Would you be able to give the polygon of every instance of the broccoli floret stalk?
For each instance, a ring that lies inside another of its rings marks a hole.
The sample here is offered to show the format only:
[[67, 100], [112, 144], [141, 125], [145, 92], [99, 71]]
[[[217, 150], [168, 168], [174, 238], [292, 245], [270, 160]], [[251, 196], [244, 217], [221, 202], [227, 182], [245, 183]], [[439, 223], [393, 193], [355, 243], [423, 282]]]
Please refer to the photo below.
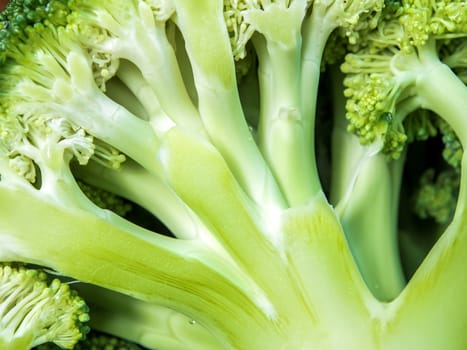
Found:
[[301, 74], [300, 69], [302, 37], [301, 28], [310, 1], [304, 0], [292, 1], [229, 1], [223, 6], [232, 40], [234, 56], [240, 59], [246, 55], [245, 47], [251, 38], [259, 64], [258, 73], [259, 87], [261, 91], [259, 121], [257, 127], [257, 137], [259, 146], [272, 169], [288, 202], [292, 205], [303, 203], [319, 191], [320, 184], [309, 179], [317, 179], [314, 158], [310, 157], [309, 128], [311, 128], [308, 117], [302, 114], [300, 90]]
[[85, 46], [90, 49], [93, 55], [102, 56], [111, 61], [124, 59], [134, 64], [157, 95], [161, 106], [176, 124], [180, 123], [194, 130], [199, 130], [203, 128], [199, 120], [199, 114], [185, 87], [174, 50], [170, 43], [166, 33], [166, 21], [172, 14], [174, 10], [169, 1], [126, 1], [114, 0], [108, 1], [74, 0], [69, 5], [72, 12], [69, 17], [70, 25], [76, 32]]
[[81, 296], [85, 298], [90, 308], [91, 319], [90, 324], [93, 329], [109, 334], [114, 334], [150, 349], [181, 350], [189, 348], [195, 350], [212, 350], [221, 349], [222, 345], [199, 323], [176, 311], [153, 303], [143, 301], [118, 293], [91, 285], [79, 284], [76, 287]]
[[76, 293], [70, 289], [68, 284], [62, 283], [57, 279], [50, 281], [47, 275], [41, 271], [20, 266], [1, 264], [0, 269], [0, 345], [3, 350], [28, 350], [33, 347], [48, 342], [52, 342], [64, 349], [72, 349], [75, 344], [85, 336], [88, 330], [86, 323], [89, 319], [87, 305]]
[[[404, 121], [409, 112], [421, 107], [434, 111], [447, 121], [456, 132], [461, 144], [465, 144], [465, 135], [462, 118], [467, 92], [463, 83], [449, 67], [440, 61], [437, 50], [436, 40], [451, 36], [465, 36], [465, 2], [442, 3], [419, 3], [404, 2], [395, 18], [383, 20], [376, 30], [367, 35], [367, 39], [362, 49], [355, 54], [349, 54], [343, 67], [344, 72], [352, 71], [356, 74], [347, 77], [345, 83], [349, 88], [346, 92], [350, 99], [347, 107], [351, 131], [356, 132], [362, 143], [367, 144], [384, 141], [383, 151], [393, 157], [399, 157], [404, 148], [405, 142], [409, 139]], [[450, 269], [449, 273], [443, 274], [444, 279], [456, 270], [455, 264], [460, 262], [463, 255], [462, 248], [456, 246], [459, 241], [464, 242], [465, 233], [462, 227], [465, 213], [463, 194], [464, 184], [461, 189], [454, 219], [445, 232], [442, 239], [436, 244], [425, 261], [399, 297], [391, 305], [395, 312], [419, 312], [429, 305], [429, 300], [434, 301], [434, 294], [426, 298], [422, 298], [410, 305], [402, 306], [407, 300], [413, 301], [416, 295], [424, 288], [429, 288], [431, 281], [435, 280], [444, 268]], [[416, 12], [428, 14], [431, 25], [418, 25]], [[443, 316], [462, 319], [462, 313], [453, 306]], [[455, 9], [456, 16], [444, 16], [442, 9], [448, 6]], [[437, 293], [452, 293], [445, 290], [437, 289]], [[456, 293], [464, 288], [456, 285]], [[451, 330], [442, 329], [443, 335]], [[430, 329], [428, 324], [422, 324], [426, 329]], [[441, 345], [435, 341], [434, 347]], [[410, 130], [413, 136], [417, 131]], [[444, 29], [440, 30], [440, 23]], [[466, 181], [463, 177], [461, 183]]]
[[192, 68], [198, 99], [198, 108], [205, 128], [212, 142], [224, 157], [246, 191], [258, 204], [271, 203], [271, 208], [265, 208], [266, 211], [285, 206], [285, 201], [251, 134], [249, 127], [245, 120], [237, 87], [235, 67], [229, 36], [224, 20], [223, 5], [221, 1], [197, 1], [196, 3], [178, 0], [173, 2], [177, 13], [175, 21], [181, 32], [185, 43], [186, 49]]
[[[381, 143], [376, 143], [369, 145], [361, 145], [357, 137], [347, 131], [347, 123], [345, 119], [345, 101], [342, 91], [342, 82], [343, 76], [337, 67], [330, 67], [327, 71], [332, 80], [334, 124], [332, 134], [332, 174], [330, 194], [330, 201], [334, 204], [336, 213], [339, 217], [351, 249], [364, 279], [372, 293], [379, 299], [388, 301], [394, 299], [404, 287], [406, 282], [400, 259], [398, 244], [398, 201], [404, 161], [403, 155], [396, 160], [388, 162], [387, 158], [381, 151]], [[371, 193], [371, 207], [368, 206], [368, 197]]]
[[[122, 79], [141, 100], [145, 92], [136, 90], [146, 83], [153, 91], [157, 97], [157, 101], [141, 101], [144, 106], [155, 103], [159, 105], [163, 112], [156, 115], [149, 115], [150, 121], [163, 116], [165, 128], [169, 124], [183, 126], [203, 136], [206, 132], [240, 178], [243, 186], [258, 203], [265, 203], [264, 198], [272, 198], [281, 206], [283, 201], [271, 175], [253, 141], [249, 136], [249, 130], [244, 118], [236, 87], [234, 62], [220, 4], [213, 2], [205, 5], [197, 2], [195, 8], [184, 10], [185, 4], [178, 5], [176, 1], [161, 1], [157, 2], [133, 1], [126, 3], [116, 0], [115, 3], [87, 1], [76, 1], [70, 6], [77, 9], [71, 17], [71, 24], [84, 44], [93, 53], [108, 56], [113, 60], [124, 59], [129, 61], [139, 70], [140, 74], [126, 73], [121, 74]], [[194, 76], [196, 93], [195, 101], [184, 83], [187, 67], [179, 67], [173, 45], [167, 37], [167, 20], [172, 17], [181, 30], [191, 67], [188, 71]], [[200, 27], [199, 17], [208, 13], [212, 16], [203, 23], [218, 27], [209, 29]], [[206, 46], [203, 53], [198, 50], [200, 41]], [[187, 26], [195, 25], [198, 30], [191, 30]], [[162, 125], [157, 119], [152, 125]], [[202, 41], [198, 36], [200, 32], [203, 36]], [[209, 74], [205, 71], [208, 66], [210, 70]], [[178, 8], [176, 17], [173, 13]], [[213, 47], [207, 48], [208, 42]], [[212, 36], [207, 40], [208, 33]], [[153, 106], [149, 111], [155, 111]], [[216, 65], [219, 69], [214, 71]]]
[[[445, 7], [440, 3], [419, 3], [405, 2], [395, 13], [390, 6], [377, 28], [367, 33], [365, 42], [359, 52], [348, 54], [341, 70], [348, 74], [343, 82], [347, 87], [345, 93], [348, 98], [347, 107], [348, 129], [360, 138], [360, 142], [368, 147], [378, 147], [382, 144], [382, 152], [395, 159], [390, 166], [400, 170], [405, 144], [415, 138], [425, 138], [436, 133], [436, 127], [429, 117], [420, 113], [415, 117], [409, 115], [420, 107], [430, 109], [463, 130], [459, 122], [464, 108], [467, 91], [455, 74], [444, 64], [440, 61], [437, 42], [446, 38], [465, 35], [465, 7], [461, 1], [450, 4], [451, 11], [456, 8], [460, 16], [446, 16]], [[382, 251], [391, 252], [396, 257], [395, 241], [397, 233], [394, 226], [397, 221], [394, 211], [399, 189], [391, 178], [398, 172], [382, 171], [387, 162], [382, 160], [381, 166], [374, 165], [360, 170], [358, 176], [364, 178], [365, 173], [380, 185], [384, 178], [388, 180], [384, 189], [390, 189], [396, 202], [388, 206], [383, 217], [390, 222], [374, 234], [368, 234], [374, 238], [380, 235], [387, 244], [368, 244], [368, 238], [362, 239], [366, 228], [379, 226], [365, 224], [365, 218], [372, 220], [378, 216], [370, 214], [379, 206], [375, 204], [369, 212], [358, 208], [354, 199], [364, 198], [363, 202], [368, 202], [373, 194], [369, 180], [364, 181], [359, 191], [358, 180], [350, 191], [348, 183], [342, 187], [349, 191], [350, 205], [337, 207], [343, 211], [340, 215], [351, 247], [360, 253], [355, 255], [369, 286], [384, 286], [371, 272], [384, 263]], [[404, 281], [400, 272], [392, 275], [396, 278], [384, 280], [394, 282], [392, 290], [386, 297], [393, 297], [402, 289]], [[428, 24], [422, 25], [416, 22], [422, 20], [417, 16], [424, 13], [429, 17]], [[378, 155], [366, 163], [374, 162], [383, 156]], [[342, 143], [338, 140], [335, 149], [341, 149]], [[382, 264], [369, 264], [368, 261], [380, 261]], [[342, 197], [338, 193], [343, 191], [337, 191], [336, 197]], [[400, 174], [394, 177], [400, 180]], [[350, 229], [354, 224], [357, 229]], [[374, 248], [380, 246], [381, 250]], [[399, 261], [393, 259], [387, 261]]]
[[204, 237], [209, 240], [209, 231], [192, 210], [179, 198], [175, 192], [162, 181], [159, 177], [155, 176], [133, 161], [127, 160], [117, 171], [91, 160], [86, 166], [73, 166], [73, 174], [78, 178], [96, 187], [130, 200], [145, 209], [159, 219], [170, 231], [175, 237], [183, 239], [190, 239]]
[[[222, 159], [212, 146], [200, 144], [189, 138], [171, 132], [166, 151], [165, 167], [174, 187], [208, 224], [230, 254], [226, 256], [197, 240], [176, 240], [160, 237], [133, 226], [97, 209], [86, 211], [46, 200], [47, 195], [32, 187], [27, 188], [13, 185], [2, 178], [2, 215], [9, 220], [2, 220], [2, 242], [16, 238], [12, 243], [2, 246], [1, 255], [3, 260], [18, 259], [44, 264], [76, 278], [179, 310], [206, 326], [219, 340], [235, 348], [256, 347], [266, 343], [275, 346], [278, 341], [314, 341], [303, 339], [308, 330], [302, 326], [315, 319], [306, 310], [316, 310], [320, 316], [320, 327], [332, 329], [336, 327], [335, 312], [345, 310], [352, 316], [343, 320], [338, 337], [355, 335], [345, 332], [347, 322], [366, 322], [358, 316], [365, 311], [360, 299], [359, 280], [357, 270], [350, 276], [348, 268], [352, 261], [350, 254], [341, 252], [340, 248], [344, 242], [339, 227], [326, 203], [316, 200], [312, 207], [286, 213], [284, 229], [288, 230], [290, 258], [294, 266], [299, 266], [313, 276], [308, 282], [310, 297], [317, 302], [306, 307], [302, 304], [304, 295], [288, 268], [277, 257], [270, 240], [261, 239], [262, 231], [245, 209], [250, 206]], [[316, 253], [326, 246], [327, 254], [311, 254], [309, 258], [299, 251], [306, 248], [300, 241], [309, 241], [306, 235], [314, 233], [301, 228], [316, 225], [310, 219], [333, 223], [323, 235], [323, 243], [314, 247]], [[346, 297], [335, 297], [343, 302], [325, 302], [329, 295], [322, 290], [323, 283], [336, 286], [328, 288], [338, 294], [345, 293]], [[207, 202], [193, 192], [193, 188], [202, 191], [215, 186], [211, 196]], [[276, 333], [276, 322], [291, 322], [285, 336]], [[203, 164], [210, 164], [211, 177], [199, 176], [198, 172], [205, 173]], [[46, 219], [49, 229], [45, 232], [38, 223], [42, 217]], [[348, 292], [351, 287], [358, 292], [354, 297], [349, 297]], [[32, 220], [24, 220], [24, 214], [27, 207]], [[257, 330], [252, 335], [253, 319], [257, 319]], [[14, 209], [7, 204], [14, 200], [16, 204]], [[332, 337], [321, 341], [338, 342]], [[285, 294], [298, 297], [284, 299]], [[80, 265], [73, 262], [81, 257]], [[70, 259], [74, 251], [77, 259]], [[271, 264], [275, 272], [271, 277]], [[234, 217], [225, 214], [236, 212]], [[310, 272], [307, 266], [315, 266]], [[254, 282], [247, 276], [254, 276]], [[262, 333], [266, 338], [258, 337]]]
[[[246, 53], [245, 46], [251, 38], [258, 61], [258, 76], [260, 92], [260, 110], [257, 134], [259, 146], [272, 169], [286, 198], [291, 205], [302, 204], [319, 191], [321, 187], [316, 166], [314, 147], [314, 125], [317, 93], [321, 62], [325, 44], [332, 31], [340, 27], [346, 28], [349, 34], [356, 28], [361, 15], [371, 11], [374, 16], [381, 10], [382, 2], [357, 3], [338, 1], [332, 4], [304, 0], [284, 1], [229, 1], [224, 4], [224, 10], [232, 42], [234, 56], [241, 59]], [[366, 25], [370, 25], [368, 19], [361, 19]]]

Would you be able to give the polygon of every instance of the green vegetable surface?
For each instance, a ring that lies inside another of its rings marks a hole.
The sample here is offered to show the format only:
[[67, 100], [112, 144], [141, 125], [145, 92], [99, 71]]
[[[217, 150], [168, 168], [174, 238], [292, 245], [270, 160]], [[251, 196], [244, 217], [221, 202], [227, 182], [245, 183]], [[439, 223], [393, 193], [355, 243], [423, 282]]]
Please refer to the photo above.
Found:
[[[35, 346], [85, 349], [230, 350], [465, 350], [467, 346], [467, 180], [463, 148], [467, 143], [467, 1], [439, 0], [11, 0], [0, 16], [0, 265], [16, 281], [13, 285], [0, 274], [0, 349], [28, 350]], [[89, 327], [108, 335], [91, 334], [84, 340]], [[38, 296], [36, 284], [48, 292]]]

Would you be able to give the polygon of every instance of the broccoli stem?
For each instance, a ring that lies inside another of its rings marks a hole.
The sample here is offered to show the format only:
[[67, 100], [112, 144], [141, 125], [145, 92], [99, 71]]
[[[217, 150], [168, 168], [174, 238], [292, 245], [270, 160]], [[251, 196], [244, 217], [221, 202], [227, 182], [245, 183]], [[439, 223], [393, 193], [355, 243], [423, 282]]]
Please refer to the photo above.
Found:
[[139, 300], [126, 295], [92, 285], [80, 283], [74, 286], [80, 296], [84, 298], [91, 310], [91, 320], [90, 324], [93, 329], [120, 337], [142, 345], [150, 349], [177, 350], [218, 350], [224, 348], [202, 325], [186, 316], [172, 309], [156, 304]]
[[94, 162], [91, 162], [85, 166], [78, 166], [74, 168], [74, 174], [79, 178], [92, 185], [110, 192], [127, 199], [139, 205], [147, 210], [161, 221], [177, 238], [188, 239], [200, 238], [206, 230], [195, 214], [190, 209], [160, 177], [150, 173], [139, 165], [130, 161], [127, 161], [123, 164], [121, 169], [115, 170], [104, 167]]
[[303, 41], [302, 48], [300, 68], [300, 85], [301, 111], [303, 118], [304, 141], [309, 157], [308, 163], [309, 178], [313, 179], [311, 185], [313, 189], [313, 193], [319, 193], [322, 189], [316, 160], [315, 139], [317, 102], [320, 78], [321, 74], [321, 63], [325, 46], [329, 36], [336, 27], [329, 21], [325, 21], [325, 10], [320, 6], [313, 6], [313, 10], [310, 16], [305, 19], [302, 30]]
[[465, 120], [464, 115], [467, 108], [467, 89], [465, 85], [448, 66], [438, 61], [428, 68], [426, 74], [420, 75], [416, 82], [418, 92], [420, 96], [420, 103], [423, 108], [431, 110], [443, 118], [449, 124], [456, 134], [464, 148], [467, 146], [467, 129], [465, 126]]
[[290, 47], [286, 47], [281, 43], [259, 38], [254, 38], [255, 46], [259, 61], [258, 75], [260, 87], [260, 113], [258, 131], [259, 145], [269, 164], [290, 206], [300, 205], [306, 202], [316, 194], [319, 187], [319, 179], [313, 172], [314, 157], [310, 153], [309, 142], [305, 137], [310, 134], [303, 129], [310, 125], [303, 119], [308, 116], [302, 114], [302, 105], [300, 99], [301, 77], [300, 70], [301, 38], [295, 38], [295, 43], [289, 43]]
[[[354, 330], [349, 332], [348, 324], [359, 324], [363, 344], [370, 343], [366, 303], [372, 303], [373, 298], [368, 291], [348, 250], [342, 230], [332, 210], [322, 194], [317, 195], [306, 205], [275, 213], [277, 218], [269, 217], [263, 223], [255, 214], [255, 209], [244, 195], [221, 157], [212, 146], [201, 143], [180, 131], [172, 130], [167, 141], [170, 148], [166, 160], [166, 173], [171, 185], [184, 201], [200, 216], [232, 258], [247, 275], [253, 276], [258, 285], [272, 303], [272, 307], [267, 307], [272, 318], [287, 319], [290, 315], [294, 315], [291, 325], [299, 321], [318, 332], [320, 328], [328, 335], [323, 338], [323, 344], [340, 342], [343, 337], [350, 342], [355, 336]], [[288, 333], [291, 343], [299, 348], [309, 346], [307, 336], [294, 337]], [[340, 323], [336, 320], [336, 312], [347, 315]], [[205, 167], [204, 163], [210, 163], [208, 179]], [[282, 302], [283, 295], [289, 295], [287, 302]], [[299, 327], [290, 331], [299, 332], [305, 328]], [[337, 332], [329, 335], [326, 330], [332, 330]], [[339, 341], [333, 337], [339, 333]], [[271, 223], [276, 220], [280, 221], [276, 225]], [[196, 162], [192, 157], [196, 153]], [[297, 345], [298, 340], [304, 343]]]
[[331, 202], [335, 205], [337, 213], [343, 226], [350, 248], [368, 287], [376, 298], [386, 301], [394, 299], [398, 295], [405, 285], [405, 279], [401, 263], [398, 245], [398, 232], [397, 228], [399, 195], [404, 161], [404, 157], [389, 162], [385, 155], [381, 154], [379, 145], [365, 146], [361, 145], [357, 137], [349, 132], [346, 127], [345, 112], [345, 101], [342, 91], [342, 76], [337, 67], [329, 67], [332, 82], [334, 123], [332, 135], [332, 157]]
[[[62, 207], [46, 202], [41, 194], [35, 195], [22, 189], [13, 190], [0, 186], [0, 192], [2, 196], [1, 213], [10, 219], [2, 220], [0, 240], [8, 236], [9, 244], [0, 246], [0, 258], [4, 261], [20, 261], [47, 266], [86, 283], [94, 284], [147, 301], [178, 310], [205, 325], [224, 343], [239, 344], [236, 348], [249, 348], [249, 341], [268, 344], [267, 338], [275, 332], [271, 321], [254, 299], [257, 293], [253, 291], [254, 285], [221, 259], [211, 248], [207, 249], [196, 241], [170, 239], [136, 227], [107, 212], [105, 220], [82, 210]], [[38, 223], [42, 218], [47, 218], [48, 230]], [[264, 334], [265, 339], [255, 339], [251, 334]], [[29, 212], [29, 220], [24, 220], [24, 212]], [[8, 205], [15, 200], [15, 207]], [[14, 234], [15, 242], [11, 239]]]
[[[394, 174], [399, 180], [402, 176], [402, 171], [398, 171], [395, 175], [390, 169], [399, 163], [403, 163], [403, 157], [389, 163], [384, 155], [378, 154], [365, 159], [357, 166], [355, 182], [351, 187], [348, 197], [336, 208], [351, 249], [363, 276], [369, 288], [378, 299], [386, 301], [394, 299], [398, 295], [405, 285], [405, 279], [401, 264], [398, 246], [397, 213], [394, 204], [398, 202], [399, 194], [399, 185], [394, 186]], [[358, 149], [359, 145], [354, 145]]]
[[[213, 2], [206, 0], [200, 0], [195, 3], [185, 0], [174, 1], [177, 12], [177, 24], [184, 36], [187, 53], [191, 61], [198, 97], [198, 107], [201, 117], [212, 142], [221, 153], [244, 189], [259, 206], [264, 206], [266, 211], [275, 206], [285, 207], [284, 199], [272, 174], [259, 150], [246, 122], [242, 108], [237, 86], [234, 63], [232, 56], [230, 43], [223, 16], [222, 2]], [[209, 32], [209, 38], [205, 37]], [[203, 21], [198, 20], [203, 17]]]

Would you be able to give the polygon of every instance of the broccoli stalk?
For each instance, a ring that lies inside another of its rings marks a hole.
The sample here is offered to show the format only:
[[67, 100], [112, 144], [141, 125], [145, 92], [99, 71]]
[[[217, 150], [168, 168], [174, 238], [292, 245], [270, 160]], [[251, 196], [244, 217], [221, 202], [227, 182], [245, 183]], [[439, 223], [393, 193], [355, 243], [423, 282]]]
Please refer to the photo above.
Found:
[[109, 290], [86, 284], [77, 284], [76, 288], [81, 296], [87, 300], [91, 311], [90, 325], [96, 330], [128, 339], [150, 349], [155, 348], [169, 350], [195, 349], [219, 349], [223, 346], [197, 322], [174, 310], [154, 303], [146, 302]]
[[[372, 293], [379, 299], [388, 301], [394, 299], [404, 287], [406, 282], [400, 259], [398, 244], [398, 230], [397, 226], [400, 188], [405, 157], [401, 156], [396, 160], [388, 161], [386, 156], [381, 151], [381, 143], [376, 142], [370, 145], [361, 145], [357, 137], [346, 130], [347, 126], [345, 118], [345, 101], [342, 91], [343, 74], [335, 66], [328, 69], [332, 81], [334, 123], [332, 133], [332, 177], [330, 193], [330, 201], [334, 204], [336, 212], [340, 219], [351, 249], [364, 279]], [[371, 207], [368, 206], [368, 196], [371, 196]]]

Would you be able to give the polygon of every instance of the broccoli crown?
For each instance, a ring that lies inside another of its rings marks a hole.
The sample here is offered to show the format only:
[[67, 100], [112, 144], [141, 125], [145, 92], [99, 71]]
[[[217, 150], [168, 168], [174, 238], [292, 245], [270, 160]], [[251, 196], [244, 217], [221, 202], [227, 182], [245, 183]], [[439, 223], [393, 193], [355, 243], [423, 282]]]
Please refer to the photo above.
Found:
[[28, 349], [43, 343], [52, 342], [63, 348], [70, 349], [81, 339], [85, 336], [89, 329], [85, 324], [89, 320], [87, 304], [65, 283], [61, 283], [58, 279], [49, 280], [48, 276], [41, 270], [12, 265], [2, 265], [0, 269], [0, 342], [2, 349]]

